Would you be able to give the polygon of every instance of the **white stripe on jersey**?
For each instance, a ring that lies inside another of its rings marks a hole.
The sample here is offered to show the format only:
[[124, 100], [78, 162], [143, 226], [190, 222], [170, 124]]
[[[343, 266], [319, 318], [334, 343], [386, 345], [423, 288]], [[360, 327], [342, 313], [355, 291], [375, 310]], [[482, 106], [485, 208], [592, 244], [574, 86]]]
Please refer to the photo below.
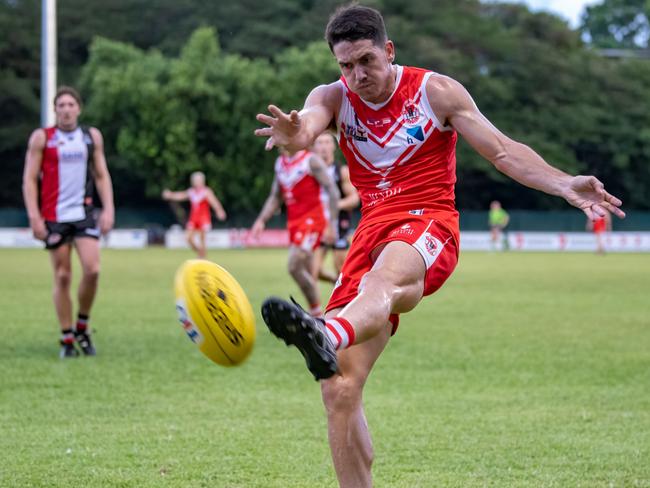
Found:
[[85, 216], [84, 201], [86, 189], [88, 162], [88, 149], [82, 129], [79, 127], [71, 132], [65, 132], [57, 129], [54, 139], [57, 143], [59, 179], [58, 199], [56, 209], [57, 222], [70, 222], [83, 220]]

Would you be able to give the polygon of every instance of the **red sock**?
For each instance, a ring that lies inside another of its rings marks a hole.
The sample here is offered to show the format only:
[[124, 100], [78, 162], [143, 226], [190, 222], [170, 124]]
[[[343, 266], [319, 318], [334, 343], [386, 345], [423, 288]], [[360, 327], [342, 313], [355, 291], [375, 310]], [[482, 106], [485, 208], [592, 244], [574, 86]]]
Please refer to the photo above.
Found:
[[355, 338], [355, 332], [353, 327], [349, 321], [342, 317], [336, 317], [326, 320], [326, 326], [327, 334], [330, 340], [334, 345], [336, 350], [344, 349], [354, 344]]
[[68, 328], [70, 329], [65, 329], [61, 331], [61, 343], [64, 344], [73, 344], [75, 340], [74, 332], [73, 332], [72, 328]]
[[78, 314], [78, 316], [75, 329], [76, 329], [76, 332], [81, 333], [86, 332], [88, 326], [89, 316], [84, 314]]

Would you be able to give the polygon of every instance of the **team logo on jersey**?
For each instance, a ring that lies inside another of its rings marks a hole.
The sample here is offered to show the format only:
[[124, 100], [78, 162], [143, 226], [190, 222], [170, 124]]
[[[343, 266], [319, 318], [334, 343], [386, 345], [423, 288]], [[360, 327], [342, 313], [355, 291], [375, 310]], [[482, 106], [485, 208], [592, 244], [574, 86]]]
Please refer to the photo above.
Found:
[[402, 110], [402, 116], [406, 124], [412, 125], [418, 123], [421, 117], [421, 113], [419, 109], [417, 104], [412, 99], [408, 99], [404, 104]]

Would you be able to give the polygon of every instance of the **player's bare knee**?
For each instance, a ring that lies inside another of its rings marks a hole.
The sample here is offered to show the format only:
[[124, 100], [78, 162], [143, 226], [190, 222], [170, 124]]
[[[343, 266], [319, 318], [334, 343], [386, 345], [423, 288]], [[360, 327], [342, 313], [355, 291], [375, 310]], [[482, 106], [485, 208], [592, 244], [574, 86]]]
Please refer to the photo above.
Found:
[[70, 287], [72, 277], [70, 268], [64, 267], [58, 267], [55, 271], [54, 275], [55, 285], [58, 289], [66, 289]]
[[423, 280], [404, 283], [399, 283], [399, 278], [393, 271], [381, 269], [371, 270], [365, 274], [360, 283], [359, 291], [362, 292], [366, 289], [371, 291], [376, 294], [381, 293], [386, 300], [391, 302], [396, 313], [404, 313], [414, 308], [419, 302], [422, 297], [424, 286]]
[[345, 376], [337, 375], [332, 378], [321, 382], [321, 390], [323, 402], [328, 415], [355, 411], [361, 403], [363, 383], [356, 378]]
[[98, 280], [100, 272], [100, 267], [99, 263], [95, 264], [86, 266], [83, 270], [83, 276], [85, 280], [90, 280], [94, 281]]
[[382, 293], [388, 296], [390, 296], [399, 291], [399, 287], [393, 283], [392, 276], [383, 270], [370, 270], [361, 279], [359, 287], [359, 291], [362, 292], [367, 289], [377, 293]]

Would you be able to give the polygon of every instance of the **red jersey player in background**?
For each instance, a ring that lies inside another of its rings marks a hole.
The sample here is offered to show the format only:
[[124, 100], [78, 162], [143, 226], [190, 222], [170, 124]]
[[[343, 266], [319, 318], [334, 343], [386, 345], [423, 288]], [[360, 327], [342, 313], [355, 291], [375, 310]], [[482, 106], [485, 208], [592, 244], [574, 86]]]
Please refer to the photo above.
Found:
[[606, 232], [612, 232], [612, 224], [611, 217], [607, 214], [601, 217], [600, 217], [595, 220], [588, 219], [586, 226], [587, 231], [591, 231], [594, 233], [596, 240], [596, 254], [605, 254], [605, 250], [604, 239], [603, 237]]
[[258, 136], [267, 137], [266, 149], [279, 146], [295, 152], [311, 146], [318, 135], [328, 128], [335, 128], [350, 170], [351, 179], [362, 198], [362, 216], [338, 284], [327, 307], [326, 321], [315, 319], [290, 302], [272, 296], [262, 305], [262, 315], [273, 334], [299, 349], [314, 377], [319, 380], [328, 420], [328, 434], [334, 466], [341, 487], [371, 487], [372, 445], [362, 405], [363, 387], [372, 368], [398, 324], [398, 315], [412, 310], [426, 296], [440, 288], [452, 272], [458, 259], [458, 214], [455, 208], [455, 148], [458, 133], [501, 172], [525, 185], [563, 198], [593, 219], [611, 212], [622, 218], [621, 201], [605, 191], [604, 185], [593, 176], [571, 176], [549, 165], [530, 148], [507, 137], [483, 116], [462, 84], [446, 76], [421, 69], [394, 65], [395, 47], [388, 38], [380, 12], [356, 4], [341, 8], [330, 18], [325, 34], [343, 76], [335, 82], [317, 87], [308, 95], [303, 110], [286, 113], [270, 104], [270, 115], [259, 114], [256, 119], [268, 126], [254, 131]]
[[293, 153], [282, 151], [275, 163], [275, 174], [270, 193], [262, 209], [251, 230], [252, 237], [257, 238], [264, 229], [266, 223], [280, 207], [283, 200], [287, 210], [287, 224], [290, 242], [288, 265], [289, 272], [302, 291], [309, 305], [309, 312], [316, 317], [322, 315], [319, 291], [317, 281], [312, 274], [315, 251], [323, 240], [331, 244], [336, 234], [339, 194], [333, 181], [328, 174], [326, 165], [320, 158], [310, 151], [303, 150]]
[[[221, 203], [214, 193], [212, 189], [205, 184], [205, 175], [201, 172], [193, 172], [190, 177], [191, 187], [184, 191], [177, 191], [175, 192], [165, 189], [162, 194], [164, 200], [177, 202], [190, 200], [190, 214], [186, 226], [186, 238], [189, 245], [197, 254], [200, 259], [206, 258], [206, 234], [211, 228], [211, 215], [210, 210], [212, 207], [219, 221], [224, 221], [226, 218], [226, 213]], [[198, 235], [198, 242], [195, 240]]]
[[[63, 86], [58, 89], [54, 99], [56, 122], [54, 127], [37, 129], [30, 136], [26, 157], [23, 179], [23, 193], [30, 224], [34, 237], [45, 242], [45, 247], [49, 250], [54, 276], [54, 303], [61, 330], [61, 358], [75, 357], [79, 354], [75, 347], [75, 341], [85, 355], [94, 356], [96, 351], [90, 337], [89, 318], [98, 285], [100, 266], [99, 236], [108, 232], [114, 224], [114, 209], [112, 184], [104, 153], [102, 133], [94, 127], [87, 128], [77, 125], [82, 103], [78, 92], [72, 88]], [[78, 289], [78, 312], [76, 324], [73, 329], [72, 301], [70, 295], [71, 273], [71, 257], [73, 245], [76, 250], [82, 267], [82, 276]], [[98, 221], [94, 219], [92, 204], [94, 185], [97, 189], [103, 208]]]
[[[334, 137], [329, 131], [318, 136], [313, 146], [313, 150], [326, 164], [329, 175], [335, 183], [340, 194], [338, 205], [339, 210], [337, 232], [334, 242], [330, 244], [323, 242], [315, 252], [314, 274], [316, 278], [335, 283], [339, 275], [350, 245], [349, 240], [352, 229], [352, 210], [358, 207], [360, 199], [357, 192], [350, 180], [349, 169], [347, 165], [339, 165], [335, 160], [335, 152], [336, 146]], [[325, 269], [324, 262], [328, 249], [332, 249], [335, 273]]]

